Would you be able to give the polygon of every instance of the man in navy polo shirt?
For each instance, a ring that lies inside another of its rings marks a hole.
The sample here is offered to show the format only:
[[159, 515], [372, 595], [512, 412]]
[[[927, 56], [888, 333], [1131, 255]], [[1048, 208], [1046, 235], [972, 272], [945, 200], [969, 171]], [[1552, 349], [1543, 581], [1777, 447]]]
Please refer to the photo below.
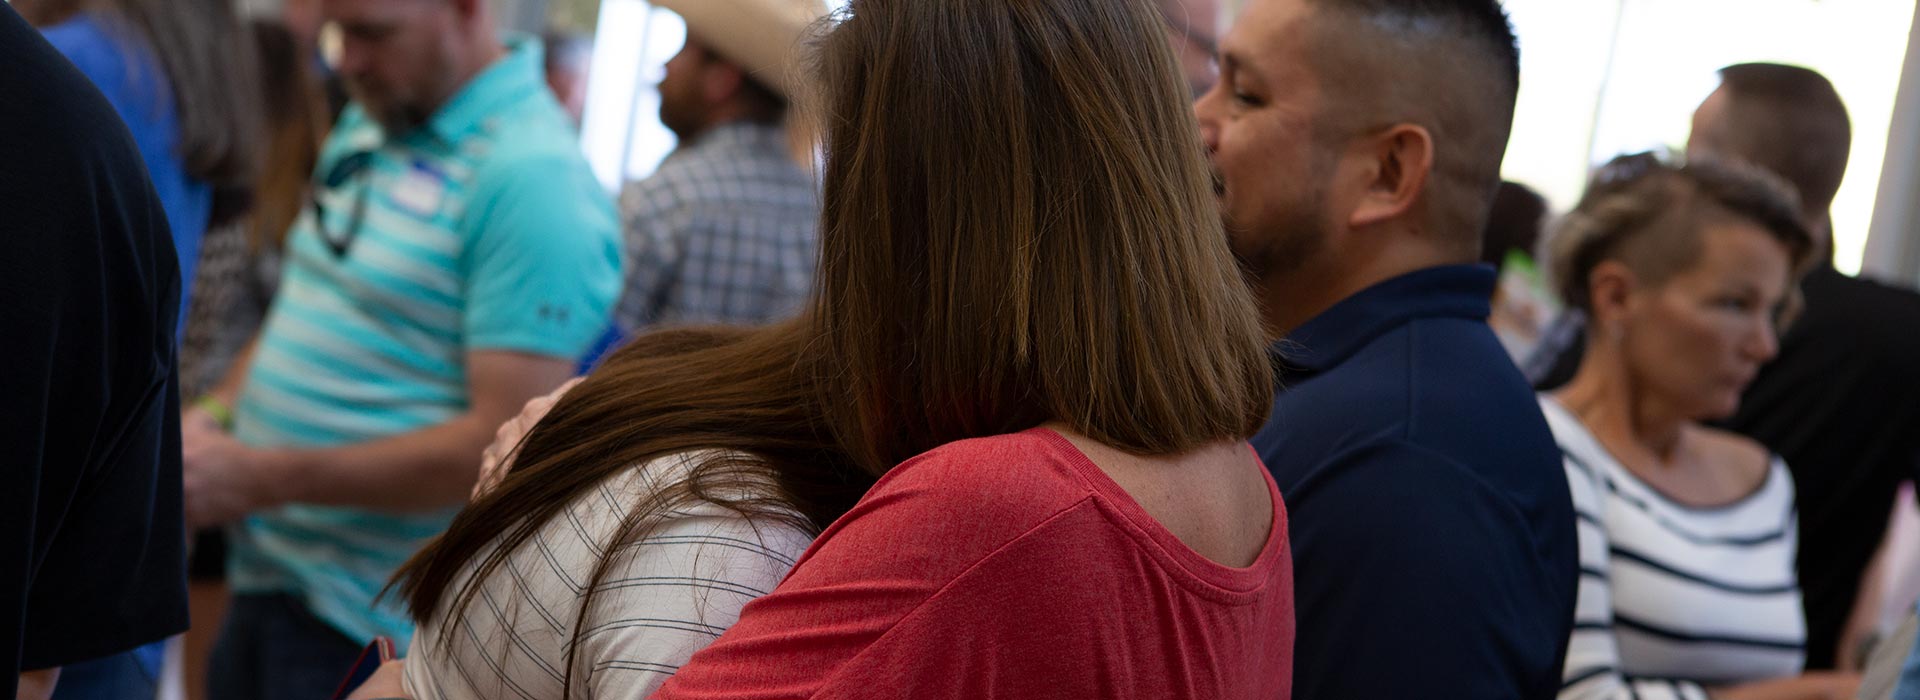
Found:
[[1577, 569], [1574, 519], [1558, 451], [1529, 388], [1486, 323], [1495, 273], [1474, 263], [1510, 129], [1518, 80], [1517, 48], [1509, 23], [1495, 0], [1253, 0], [1223, 44], [1221, 83], [1195, 107], [1218, 174], [1229, 237], [1263, 303], [1281, 374], [1272, 422], [1253, 441], [1288, 499], [1296, 576], [1295, 698], [1551, 698], [1556, 694], [1573, 614]]

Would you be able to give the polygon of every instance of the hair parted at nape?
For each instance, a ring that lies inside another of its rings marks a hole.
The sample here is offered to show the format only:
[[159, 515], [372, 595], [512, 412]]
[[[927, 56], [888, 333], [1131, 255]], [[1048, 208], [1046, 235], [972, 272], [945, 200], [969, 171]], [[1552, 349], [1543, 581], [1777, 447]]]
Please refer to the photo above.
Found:
[[[636, 505], [604, 552], [635, 542], [676, 506], [702, 500], [816, 532], [850, 509], [876, 478], [900, 462], [948, 442], [1020, 431], [1054, 419], [1115, 449], [1164, 456], [1254, 434], [1268, 417], [1274, 380], [1254, 303], [1228, 250], [1184, 89], [1151, 0], [854, 0], [819, 44], [826, 159], [818, 288], [804, 313], [792, 321], [758, 329], [675, 329], [639, 336], [562, 399], [525, 440], [510, 474], [403, 567], [395, 582], [420, 623], [457, 618], [477, 593], [476, 586], [573, 499], [611, 476], [661, 456], [706, 450], [681, 483]], [[581, 621], [610, 563], [604, 557], [590, 578]]]
[[1686, 160], [1649, 152], [1619, 156], [1597, 171], [1579, 205], [1556, 224], [1547, 244], [1550, 279], [1569, 307], [1592, 312], [1589, 285], [1592, 270], [1607, 260], [1621, 259], [1649, 284], [1658, 285], [1698, 261], [1702, 220], [1715, 215], [1735, 217], [1758, 225], [1787, 250], [1795, 283], [1811, 261], [1815, 240], [1801, 222], [1798, 198], [1790, 185], [1767, 171], [1736, 161], [1701, 156]]

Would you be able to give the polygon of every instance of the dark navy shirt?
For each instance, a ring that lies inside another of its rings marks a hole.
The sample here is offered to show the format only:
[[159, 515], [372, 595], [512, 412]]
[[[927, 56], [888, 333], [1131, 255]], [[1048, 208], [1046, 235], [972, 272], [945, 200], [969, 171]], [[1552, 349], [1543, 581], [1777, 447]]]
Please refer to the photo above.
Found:
[[188, 627], [174, 323], [178, 316], [180, 277], [165, 212], [148, 178], [136, 141], [101, 92], [6, 5], [0, 4], [0, 211], [0, 425], [0, 697], [10, 697], [20, 669], [46, 669], [107, 656], [174, 635]]
[[1485, 322], [1496, 277], [1489, 266], [1431, 268], [1389, 280], [1346, 299], [1305, 324], [1275, 347], [1281, 378], [1271, 422], [1252, 442], [1275, 476], [1287, 502], [1296, 570], [1297, 639], [1294, 663], [1294, 698], [1306, 700], [1553, 698], [1557, 693], [1576, 600], [1577, 545], [1571, 501], [1558, 450], [1531, 389]]

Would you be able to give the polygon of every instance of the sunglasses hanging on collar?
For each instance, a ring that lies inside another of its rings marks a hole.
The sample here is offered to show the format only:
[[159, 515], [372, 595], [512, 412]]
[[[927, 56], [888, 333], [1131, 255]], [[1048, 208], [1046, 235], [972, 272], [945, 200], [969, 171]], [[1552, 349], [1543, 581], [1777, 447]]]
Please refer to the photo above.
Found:
[[[308, 198], [314, 215], [316, 229], [323, 241], [338, 259], [343, 259], [347, 256], [364, 220], [371, 188], [367, 175], [373, 162], [374, 151], [362, 151], [346, 156], [336, 163], [316, 185]], [[339, 189], [350, 181], [357, 181], [358, 188], [346, 227], [343, 232], [337, 232], [330, 226], [325, 206], [321, 202], [321, 193]]]

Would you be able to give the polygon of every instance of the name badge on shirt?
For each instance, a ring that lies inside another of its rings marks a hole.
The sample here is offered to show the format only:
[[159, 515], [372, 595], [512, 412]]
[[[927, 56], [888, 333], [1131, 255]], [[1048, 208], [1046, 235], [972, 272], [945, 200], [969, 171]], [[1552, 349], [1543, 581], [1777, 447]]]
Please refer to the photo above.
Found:
[[429, 164], [417, 160], [390, 192], [390, 200], [399, 208], [409, 214], [423, 218], [430, 218], [438, 213], [446, 192], [446, 184], [444, 176]]

